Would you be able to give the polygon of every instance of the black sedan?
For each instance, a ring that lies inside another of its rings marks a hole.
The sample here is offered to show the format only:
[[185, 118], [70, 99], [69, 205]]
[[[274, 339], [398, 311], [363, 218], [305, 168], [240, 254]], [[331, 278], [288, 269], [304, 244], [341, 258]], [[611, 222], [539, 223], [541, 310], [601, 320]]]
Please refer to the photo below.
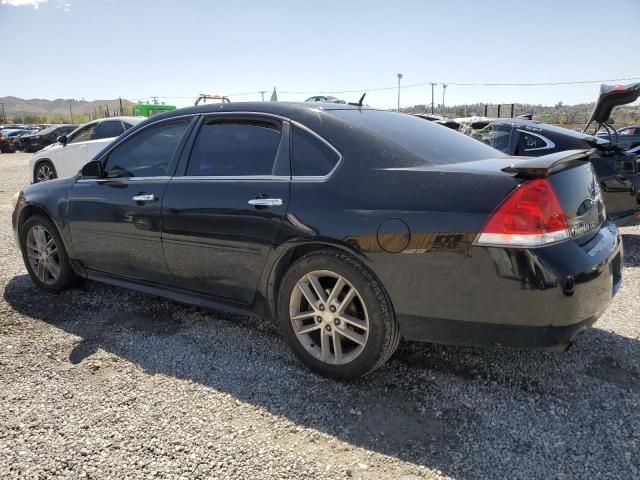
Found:
[[514, 158], [453, 131], [409, 115], [339, 104], [294, 104], [267, 102], [214, 104], [178, 110], [149, 119], [126, 132], [83, 168], [78, 176], [31, 185], [16, 196], [12, 222], [28, 273], [36, 285], [48, 292], [59, 292], [87, 278], [199, 305], [249, 311], [277, 319], [288, 345], [307, 366], [323, 375], [344, 380], [362, 376], [386, 363], [402, 339], [470, 345], [490, 344], [565, 349], [604, 312], [621, 283], [622, 245], [615, 225], [606, 218], [601, 193], [586, 152], [579, 150], [527, 160]]
[[52, 125], [34, 134], [21, 137], [21, 147], [26, 152], [36, 152], [49, 145], [56, 142], [56, 141], [59, 136], [66, 135], [76, 129], [78, 125]]
[[467, 129], [465, 133], [509, 155], [535, 157], [573, 149], [595, 149], [590, 158], [600, 182], [609, 215], [620, 225], [636, 223], [640, 220], [640, 155], [634, 150], [624, 150], [601, 137], [596, 137], [561, 127], [532, 120], [514, 119], [497, 119], [480, 130]]

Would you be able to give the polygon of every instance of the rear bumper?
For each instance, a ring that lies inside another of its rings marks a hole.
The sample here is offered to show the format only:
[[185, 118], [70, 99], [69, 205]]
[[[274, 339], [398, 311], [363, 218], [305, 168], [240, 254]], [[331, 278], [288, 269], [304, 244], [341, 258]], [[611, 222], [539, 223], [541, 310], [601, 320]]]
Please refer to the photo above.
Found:
[[490, 345], [523, 348], [564, 349], [573, 343], [580, 334], [592, 326], [600, 316], [596, 315], [571, 325], [565, 326], [546, 326], [542, 327], [490, 324], [485, 324], [473, 322], [432, 319], [426, 320], [420, 317], [403, 319], [402, 325], [404, 338], [416, 341], [454, 345], [485, 346]]
[[574, 242], [566, 242], [548, 247], [528, 250], [472, 246], [467, 257], [458, 267], [440, 272], [438, 279], [423, 275], [424, 279], [418, 286], [420, 291], [404, 296], [391, 295], [404, 338], [411, 340], [450, 344], [475, 345], [499, 345], [521, 347], [548, 348], [565, 346], [574, 341], [578, 334], [593, 325], [604, 312], [621, 285], [622, 253], [621, 237], [613, 223], [607, 221], [588, 243], [581, 246]]

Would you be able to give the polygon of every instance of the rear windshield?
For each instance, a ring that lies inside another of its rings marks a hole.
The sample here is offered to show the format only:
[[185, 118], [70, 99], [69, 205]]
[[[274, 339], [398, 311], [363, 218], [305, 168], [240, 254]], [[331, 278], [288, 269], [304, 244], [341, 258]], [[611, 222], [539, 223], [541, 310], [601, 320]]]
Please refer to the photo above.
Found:
[[330, 110], [329, 113], [348, 122], [363, 128], [396, 144], [412, 153], [429, 165], [441, 165], [500, 157], [505, 156], [501, 152], [478, 141], [444, 126], [439, 125], [424, 119], [409, 115], [390, 111], [348, 109], [343, 110]]
[[60, 127], [56, 126], [52, 127], [48, 127], [38, 132], [38, 134], [42, 135], [46, 135], [53, 132]]

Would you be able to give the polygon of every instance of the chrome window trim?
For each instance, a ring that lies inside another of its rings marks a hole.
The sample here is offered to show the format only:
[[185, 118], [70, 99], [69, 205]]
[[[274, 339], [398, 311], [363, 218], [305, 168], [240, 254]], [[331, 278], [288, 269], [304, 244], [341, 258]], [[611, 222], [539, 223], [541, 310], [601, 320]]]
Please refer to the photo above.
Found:
[[540, 139], [546, 144], [544, 147], [528, 148], [523, 149], [526, 151], [534, 151], [550, 149], [555, 148], [555, 143], [551, 140], [539, 134], [526, 130], [521, 129], [517, 129], [518, 132], [525, 133], [531, 135]]
[[146, 181], [168, 181], [176, 177], [166, 176], [153, 176], [151, 177], [115, 177], [93, 178], [83, 179], [85, 178], [79, 178], [75, 183], [101, 183], [118, 181], [123, 182], [127, 182], [131, 181], [135, 182]]
[[[306, 131], [328, 146], [331, 150], [337, 154], [338, 160], [330, 172], [323, 176], [293, 176], [289, 179], [293, 182], [323, 182], [329, 179], [339, 167], [342, 163], [343, 159], [341, 152], [323, 137], [308, 127], [292, 119], [275, 114], [263, 112], [236, 111], [234, 112], [221, 112], [203, 113], [202, 117], [229, 116], [253, 116], [270, 118], [288, 122], [292, 125]], [[224, 177], [220, 176], [200, 177], [196, 176], [188, 177], [174, 177], [174, 179], [181, 178], [190, 178], [194, 179], [201, 178], [205, 178], [211, 180], [228, 180], [257, 179], [268, 180], [264, 177], [274, 177], [272, 176], [242, 176]], [[290, 177], [283, 177], [288, 179]]]
[[252, 176], [175, 176], [171, 178], [171, 181], [196, 181], [200, 180], [205, 181], [268, 181], [287, 182], [291, 180], [291, 177], [287, 176], [261, 175], [254, 175]]
[[[310, 183], [311, 182], [324, 182], [330, 179], [343, 162], [343, 156], [339, 150], [323, 137], [308, 127], [294, 120], [280, 115], [264, 112], [242, 111], [229, 112], [193, 113], [175, 116], [150, 123], [135, 133], [135, 135], [155, 126], [181, 119], [200, 116], [205, 117], [253, 116], [270, 118], [288, 122], [292, 125], [306, 131], [328, 146], [339, 157], [332, 170], [323, 176], [274, 176], [270, 175], [238, 176], [177, 176], [169, 177], [165, 176], [153, 177], [113, 177], [105, 180], [119, 181], [131, 180], [136, 181], [155, 179], [169, 179], [173, 181], [200, 180], [217, 181], [275, 181], [279, 182], [286, 181]], [[126, 137], [110, 145], [108, 149], [97, 160], [104, 161], [115, 148], [129, 139], [132, 135], [127, 135]], [[78, 182], [84, 183], [88, 182], [105, 181], [104, 179], [79, 179]]]

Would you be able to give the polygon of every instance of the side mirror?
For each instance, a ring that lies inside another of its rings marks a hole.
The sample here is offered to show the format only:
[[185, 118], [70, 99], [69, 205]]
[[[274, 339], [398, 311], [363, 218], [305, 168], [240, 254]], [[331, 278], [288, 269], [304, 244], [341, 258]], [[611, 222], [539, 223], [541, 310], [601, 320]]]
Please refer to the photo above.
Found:
[[62, 135], [57, 137], [57, 142], [63, 145], [64, 146], [66, 146], [68, 142], [68, 139], [66, 135]]
[[100, 178], [104, 177], [105, 172], [101, 161], [95, 160], [84, 165], [79, 174], [84, 178]]

